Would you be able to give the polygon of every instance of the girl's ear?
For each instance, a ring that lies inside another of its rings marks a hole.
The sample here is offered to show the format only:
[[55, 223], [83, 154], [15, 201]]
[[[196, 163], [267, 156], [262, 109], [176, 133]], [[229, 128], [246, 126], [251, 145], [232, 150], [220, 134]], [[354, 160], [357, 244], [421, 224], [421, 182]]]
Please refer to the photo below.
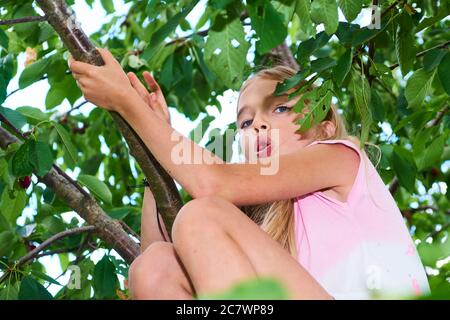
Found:
[[332, 136], [336, 133], [336, 127], [334, 123], [332, 121], [326, 120], [327, 121], [323, 121], [320, 125], [326, 137], [328, 138]]

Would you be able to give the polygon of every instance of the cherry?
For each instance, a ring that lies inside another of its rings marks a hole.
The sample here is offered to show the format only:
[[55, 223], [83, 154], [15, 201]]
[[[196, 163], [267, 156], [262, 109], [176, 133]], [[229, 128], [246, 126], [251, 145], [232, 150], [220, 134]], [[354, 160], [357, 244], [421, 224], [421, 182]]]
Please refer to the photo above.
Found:
[[436, 178], [439, 174], [439, 170], [435, 167], [433, 167], [430, 172], [433, 177]]
[[66, 114], [65, 116], [62, 117], [59, 121], [60, 124], [66, 124], [68, 122], [68, 118]]
[[37, 247], [30, 242], [27, 242], [26, 245], [27, 251], [29, 252], [35, 249]]
[[23, 178], [19, 178], [18, 180], [18, 184], [24, 189], [27, 189], [31, 183], [31, 177], [29, 176], [24, 176]]

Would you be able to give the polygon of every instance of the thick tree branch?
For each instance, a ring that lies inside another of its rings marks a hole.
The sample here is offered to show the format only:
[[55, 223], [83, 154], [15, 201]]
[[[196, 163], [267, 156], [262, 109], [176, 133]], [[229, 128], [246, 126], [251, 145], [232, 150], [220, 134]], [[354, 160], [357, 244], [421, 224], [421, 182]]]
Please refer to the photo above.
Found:
[[[153, 194], [156, 200], [158, 210], [162, 215], [166, 226], [170, 230], [177, 213], [182, 206], [182, 202], [174, 181], [157, 161], [153, 156], [139, 136], [127, 122], [117, 112], [109, 112], [128, 144], [130, 149], [130, 154], [134, 156], [148, 180]], [[36, 0], [40, 7], [45, 12], [48, 21], [59, 35], [61, 39], [75, 59], [98, 66], [104, 65], [104, 62], [100, 55], [89, 39], [81, 29], [71, 8], [67, 6], [63, 0]]]
[[24, 23], [32, 22], [36, 22], [45, 21], [47, 17], [43, 16], [31, 16], [29, 17], [19, 18], [15, 19], [5, 20], [0, 20], [0, 25], [10, 25]]
[[[140, 249], [137, 243], [133, 241], [123, 229], [119, 222], [110, 218], [90, 195], [62, 171], [59, 167], [54, 164], [51, 170], [42, 177], [35, 174], [40, 182], [44, 183], [48, 187], [62, 200], [71, 208], [81, 216], [89, 224], [95, 227], [99, 237], [119, 253], [126, 262], [130, 263], [140, 254]], [[2, 127], [0, 127], [0, 148], [6, 149], [9, 144], [19, 142], [18, 138], [13, 135]]]

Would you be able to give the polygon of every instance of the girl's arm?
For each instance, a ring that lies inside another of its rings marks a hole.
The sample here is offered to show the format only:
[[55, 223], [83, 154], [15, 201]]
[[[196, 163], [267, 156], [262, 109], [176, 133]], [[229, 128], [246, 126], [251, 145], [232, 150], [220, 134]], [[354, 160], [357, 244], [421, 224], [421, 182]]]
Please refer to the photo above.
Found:
[[[141, 254], [152, 243], [156, 241], [165, 241], [161, 234], [158, 226], [157, 215], [157, 209], [155, 199], [149, 187], [145, 187], [143, 200], [141, 222]], [[169, 238], [163, 219], [158, 212], [160, 224], [166, 239], [171, 239]]]
[[165, 119], [158, 107], [162, 105], [157, 100], [150, 108], [135, 90], [118, 62], [108, 50], [97, 48], [105, 61], [105, 66], [99, 67], [71, 60], [70, 68], [86, 99], [103, 108], [119, 112], [134, 129], [159, 162], [176, 181], [194, 198], [218, 195], [237, 205], [251, 205], [296, 197], [318, 190], [335, 187], [346, 187], [353, 182], [357, 172], [359, 161], [357, 153], [343, 145], [333, 145], [319, 144], [274, 158], [274, 163], [277, 167], [273, 174], [269, 175], [260, 174], [267, 169], [267, 164], [259, 162], [255, 164], [230, 164], [218, 163], [208, 164], [204, 163], [198, 164], [176, 163], [173, 152], [182, 144], [190, 148], [192, 154], [200, 154], [201, 158], [218, 159], [214, 154], [175, 131]]
[[130, 94], [127, 99], [122, 100], [119, 104], [118, 111], [134, 129], [152, 152], [155, 157], [174, 179], [178, 181], [194, 198], [217, 195], [227, 199], [237, 205], [249, 205], [291, 198], [322, 189], [347, 185], [353, 181], [356, 175], [359, 162], [359, 156], [347, 147], [342, 145], [331, 145], [319, 144], [285, 155], [279, 155], [278, 160], [278, 168], [274, 174], [268, 175], [261, 174], [268, 165], [260, 162], [253, 164], [205, 163], [197, 164], [175, 163], [173, 157], [172, 151], [178, 149], [181, 143], [191, 149], [191, 154], [200, 154], [202, 159], [209, 157], [219, 159], [207, 149], [201, 147], [188, 138], [183, 136], [177, 132], [166, 122], [160, 120], [153, 109], [149, 108], [138, 95]]

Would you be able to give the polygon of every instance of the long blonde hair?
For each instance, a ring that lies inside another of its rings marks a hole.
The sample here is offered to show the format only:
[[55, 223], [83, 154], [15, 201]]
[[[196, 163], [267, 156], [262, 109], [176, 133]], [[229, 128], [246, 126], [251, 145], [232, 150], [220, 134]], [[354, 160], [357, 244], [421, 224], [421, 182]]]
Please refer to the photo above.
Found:
[[[294, 199], [287, 199], [273, 202], [250, 206], [242, 206], [241, 209], [266, 232], [284, 248], [297, 260], [297, 252], [294, 225], [294, 216], [293, 211]], [[331, 121], [337, 130], [330, 137], [319, 123], [303, 133], [310, 139], [315, 140], [347, 139], [359, 146], [361, 141], [355, 136], [349, 135], [346, 129], [345, 123], [336, 106], [332, 103], [330, 108], [326, 116], [322, 121]], [[240, 89], [239, 96], [249, 84], [257, 79], [270, 79], [278, 82], [282, 82], [286, 79], [291, 77], [297, 73], [295, 69], [282, 65], [276, 66], [260, 70], [244, 83]], [[297, 86], [298, 89], [304, 82]], [[315, 86], [311, 86], [311, 90]]]

